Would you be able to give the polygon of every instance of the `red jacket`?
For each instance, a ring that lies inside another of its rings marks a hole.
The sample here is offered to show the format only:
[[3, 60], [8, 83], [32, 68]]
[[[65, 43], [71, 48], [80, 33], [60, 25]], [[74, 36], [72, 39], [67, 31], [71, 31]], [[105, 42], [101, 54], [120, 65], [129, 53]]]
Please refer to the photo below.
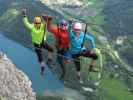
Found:
[[52, 25], [50, 20], [49, 22], [48, 20], [47, 28], [49, 32], [53, 33], [56, 39], [56, 47], [59, 48], [64, 49], [69, 47], [69, 36], [67, 30], [62, 31], [64, 30], [62, 30], [57, 26]]

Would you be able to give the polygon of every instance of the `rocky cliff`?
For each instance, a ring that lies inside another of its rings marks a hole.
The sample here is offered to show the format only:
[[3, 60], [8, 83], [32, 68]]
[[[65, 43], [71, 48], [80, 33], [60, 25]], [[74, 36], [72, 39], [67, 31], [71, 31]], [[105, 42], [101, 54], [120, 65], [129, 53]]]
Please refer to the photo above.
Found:
[[15, 65], [5, 56], [7, 55], [3, 55], [1, 52], [0, 54], [0, 100], [36, 100], [36, 98], [35, 93], [34, 93], [32, 88], [31, 87], [32, 83], [31, 82], [28, 78], [21, 70], [17, 69]]

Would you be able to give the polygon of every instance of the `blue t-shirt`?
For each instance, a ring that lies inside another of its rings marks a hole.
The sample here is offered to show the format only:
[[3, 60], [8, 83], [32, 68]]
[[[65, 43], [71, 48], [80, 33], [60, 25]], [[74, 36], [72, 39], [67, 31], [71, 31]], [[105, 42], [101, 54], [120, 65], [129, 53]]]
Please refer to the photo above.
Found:
[[96, 48], [95, 42], [93, 36], [86, 34], [83, 33], [85, 32], [81, 32], [79, 37], [76, 36], [75, 32], [71, 31], [69, 33], [70, 45], [71, 43], [70, 50], [71, 54], [76, 54], [80, 52], [84, 49], [86, 49], [84, 47], [82, 48], [81, 46], [83, 42], [84, 34], [85, 36], [85, 41], [91, 42], [90, 43], [90, 47], [88, 44], [89, 48]]

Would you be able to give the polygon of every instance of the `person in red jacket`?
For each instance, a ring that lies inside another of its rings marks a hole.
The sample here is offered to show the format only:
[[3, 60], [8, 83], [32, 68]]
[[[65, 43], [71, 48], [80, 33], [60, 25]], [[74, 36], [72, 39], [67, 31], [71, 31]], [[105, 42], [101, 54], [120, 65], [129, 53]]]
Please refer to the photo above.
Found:
[[47, 23], [47, 30], [51, 33], [53, 33], [56, 40], [57, 55], [57, 60], [60, 65], [60, 66], [62, 70], [62, 74], [60, 78], [61, 79], [63, 79], [65, 75], [65, 72], [66, 74], [64, 63], [65, 63], [64, 59], [65, 60], [64, 58], [65, 54], [68, 50], [69, 46], [69, 36], [67, 31], [68, 25], [67, 21], [63, 20], [60, 21], [59, 25], [56, 25], [52, 24], [52, 17], [44, 15], [43, 18]]

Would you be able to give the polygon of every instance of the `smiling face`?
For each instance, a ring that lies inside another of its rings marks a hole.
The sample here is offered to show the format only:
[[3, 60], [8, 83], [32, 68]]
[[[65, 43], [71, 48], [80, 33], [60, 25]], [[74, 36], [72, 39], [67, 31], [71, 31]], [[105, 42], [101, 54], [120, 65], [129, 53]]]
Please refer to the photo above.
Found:
[[65, 30], [67, 30], [67, 24], [65, 23], [61, 23], [60, 25], [60, 29], [64, 31]]
[[39, 27], [40, 29], [41, 23], [34, 23], [34, 26], [38, 29]]
[[34, 25], [37, 29], [40, 28], [41, 24], [41, 19], [38, 15], [36, 18], [35, 16], [33, 21]]
[[62, 31], [67, 30], [68, 26], [68, 25], [67, 21], [63, 20], [61, 20], [60, 25], [59, 25], [61, 30], [64, 30]]

